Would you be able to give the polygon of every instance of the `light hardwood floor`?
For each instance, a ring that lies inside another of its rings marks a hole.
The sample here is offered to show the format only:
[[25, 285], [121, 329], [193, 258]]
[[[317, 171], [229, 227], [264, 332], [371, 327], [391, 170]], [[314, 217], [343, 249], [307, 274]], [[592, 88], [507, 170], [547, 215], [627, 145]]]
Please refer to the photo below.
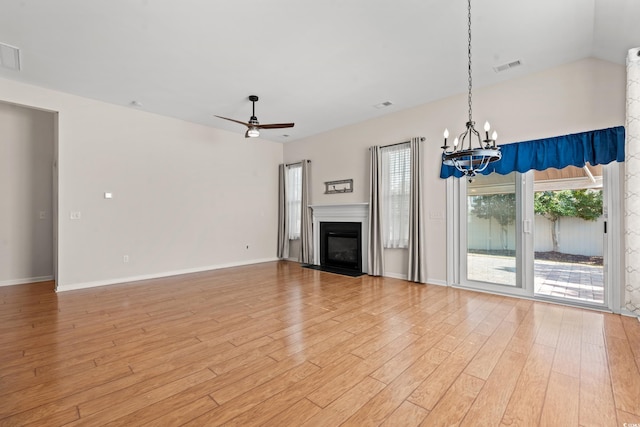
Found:
[[55, 294], [50, 283], [0, 288], [0, 425], [93, 426], [173, 425], [364, 426], [464, 425], [471, 426], [524, 425], [575, 426], [640, 424], [640, 322], [633, 318], [543, 303], [369, 276], [352, 278], [300, 268], [296, 263], [277, 262], [156, 280]]

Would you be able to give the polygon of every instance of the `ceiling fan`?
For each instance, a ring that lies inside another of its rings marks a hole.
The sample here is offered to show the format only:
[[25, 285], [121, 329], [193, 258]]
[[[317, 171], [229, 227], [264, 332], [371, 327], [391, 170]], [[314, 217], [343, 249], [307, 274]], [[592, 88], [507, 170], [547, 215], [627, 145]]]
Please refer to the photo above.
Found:
[[247, 126], [247, 130], [245, 134], [245, 138], [257, 137], [260, 135], [259, 130], [262, 129], [272, 129], [287, 128], [294, 127], [294, 123], [266, 124], [260, 124], [257, 119], [255, 115], [255, 102], [257, 102], [259, 98], [255, 95], [251, 95], [247, 98], [252, 102], [252, 115], [248, 122], [244, 122], [233, 119], [215, 115], [216, 117], [237, 123]]

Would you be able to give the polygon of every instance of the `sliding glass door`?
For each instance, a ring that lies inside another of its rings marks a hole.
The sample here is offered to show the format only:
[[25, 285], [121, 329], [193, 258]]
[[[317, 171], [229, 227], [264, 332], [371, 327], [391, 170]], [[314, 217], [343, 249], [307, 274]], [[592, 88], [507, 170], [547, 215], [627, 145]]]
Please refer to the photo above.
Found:
[[460, 238], [460, 267], [459, 282], [461, 286], [501, 293], [529, 296], [531, 292], [527, 289], [525, 257], [527, 237], [523, 232], [522, 224], [523, 218], [523, 193], [522, 189], [523, 177], [515, 172], [507, 175], [492, 174], [486, 176], [480, 175], [468, 180], [461, 179], [457, 182], [459, 186]]
[[607, 200], [603, 166], [581, 168], [569, 167], [561, 170], [533, 171], [524, 174], [514, 173], [507, 175], [494, 174], [475, 177], [471, 180], [459, 179], [450, 184], [450, 192], [458, 202], [453, 207], [459, 221], [453, 225], [450, 236], [456, 237], [455, 257], [458, 269], [453, 275], [460, 286], [492, 292], [538, 298], [580, 305], [603, 307], [607, 306], [606, 267], [607, 258], [606, 231], [606, 216]]
[[490, 283], [506, 286], [514, 287], [518, 286], [517, 264], [517, 253], [518, 241], [516, 233], [516, 205], [517, 197], [515, 189], [515, 174], [504, 176], [495, 174], [487, 176], [478, 176], [467, 184], [466, 199], [466, 278], [471, 281]]

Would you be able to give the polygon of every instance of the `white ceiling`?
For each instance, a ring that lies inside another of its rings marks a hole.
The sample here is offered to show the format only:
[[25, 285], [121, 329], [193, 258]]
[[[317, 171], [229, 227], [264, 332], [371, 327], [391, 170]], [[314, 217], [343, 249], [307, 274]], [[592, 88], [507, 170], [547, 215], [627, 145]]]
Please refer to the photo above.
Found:
[[[22, 68], [19, 72], [0, 67], [0, 76], [124, 106], [135, 100], [142, 103], [143, 110], [244, 134], [243, 126], [215, 118], [214, 114], [247, 121], [251, 113], [250, 93], [261, 96], [255, 110], [260, 123], [296, 122], [294, 129], [261, 131], [263, 139], [285, 142], [387, 114], [467, 91], [466, 65], [467, 9], [465, 0], [119, 0], [1, 0], [0, 5], [0, 42], [20, 47]], [[627, 49], [640, 46], [640, 0], [473, 0], [473, 87], [481, 87], [588, 57], [624, 64]], [[522, 66], [497, 74], [492, 67], [516, 60], [522, 61]], [[388, 100], [394, 105], [380, 110], [373, 106]]]

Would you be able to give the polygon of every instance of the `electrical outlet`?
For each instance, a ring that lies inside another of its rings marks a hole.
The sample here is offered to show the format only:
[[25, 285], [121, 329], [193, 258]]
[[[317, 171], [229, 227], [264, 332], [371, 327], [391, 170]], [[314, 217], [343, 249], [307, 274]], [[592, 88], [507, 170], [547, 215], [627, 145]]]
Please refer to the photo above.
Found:
[[129, 261], [129, 255], [123, 255], [123, 263], [128, 263]]
[[46, 219], [46, 211], [40, 211], [39, 214], [39, 218], [42, 219]]

